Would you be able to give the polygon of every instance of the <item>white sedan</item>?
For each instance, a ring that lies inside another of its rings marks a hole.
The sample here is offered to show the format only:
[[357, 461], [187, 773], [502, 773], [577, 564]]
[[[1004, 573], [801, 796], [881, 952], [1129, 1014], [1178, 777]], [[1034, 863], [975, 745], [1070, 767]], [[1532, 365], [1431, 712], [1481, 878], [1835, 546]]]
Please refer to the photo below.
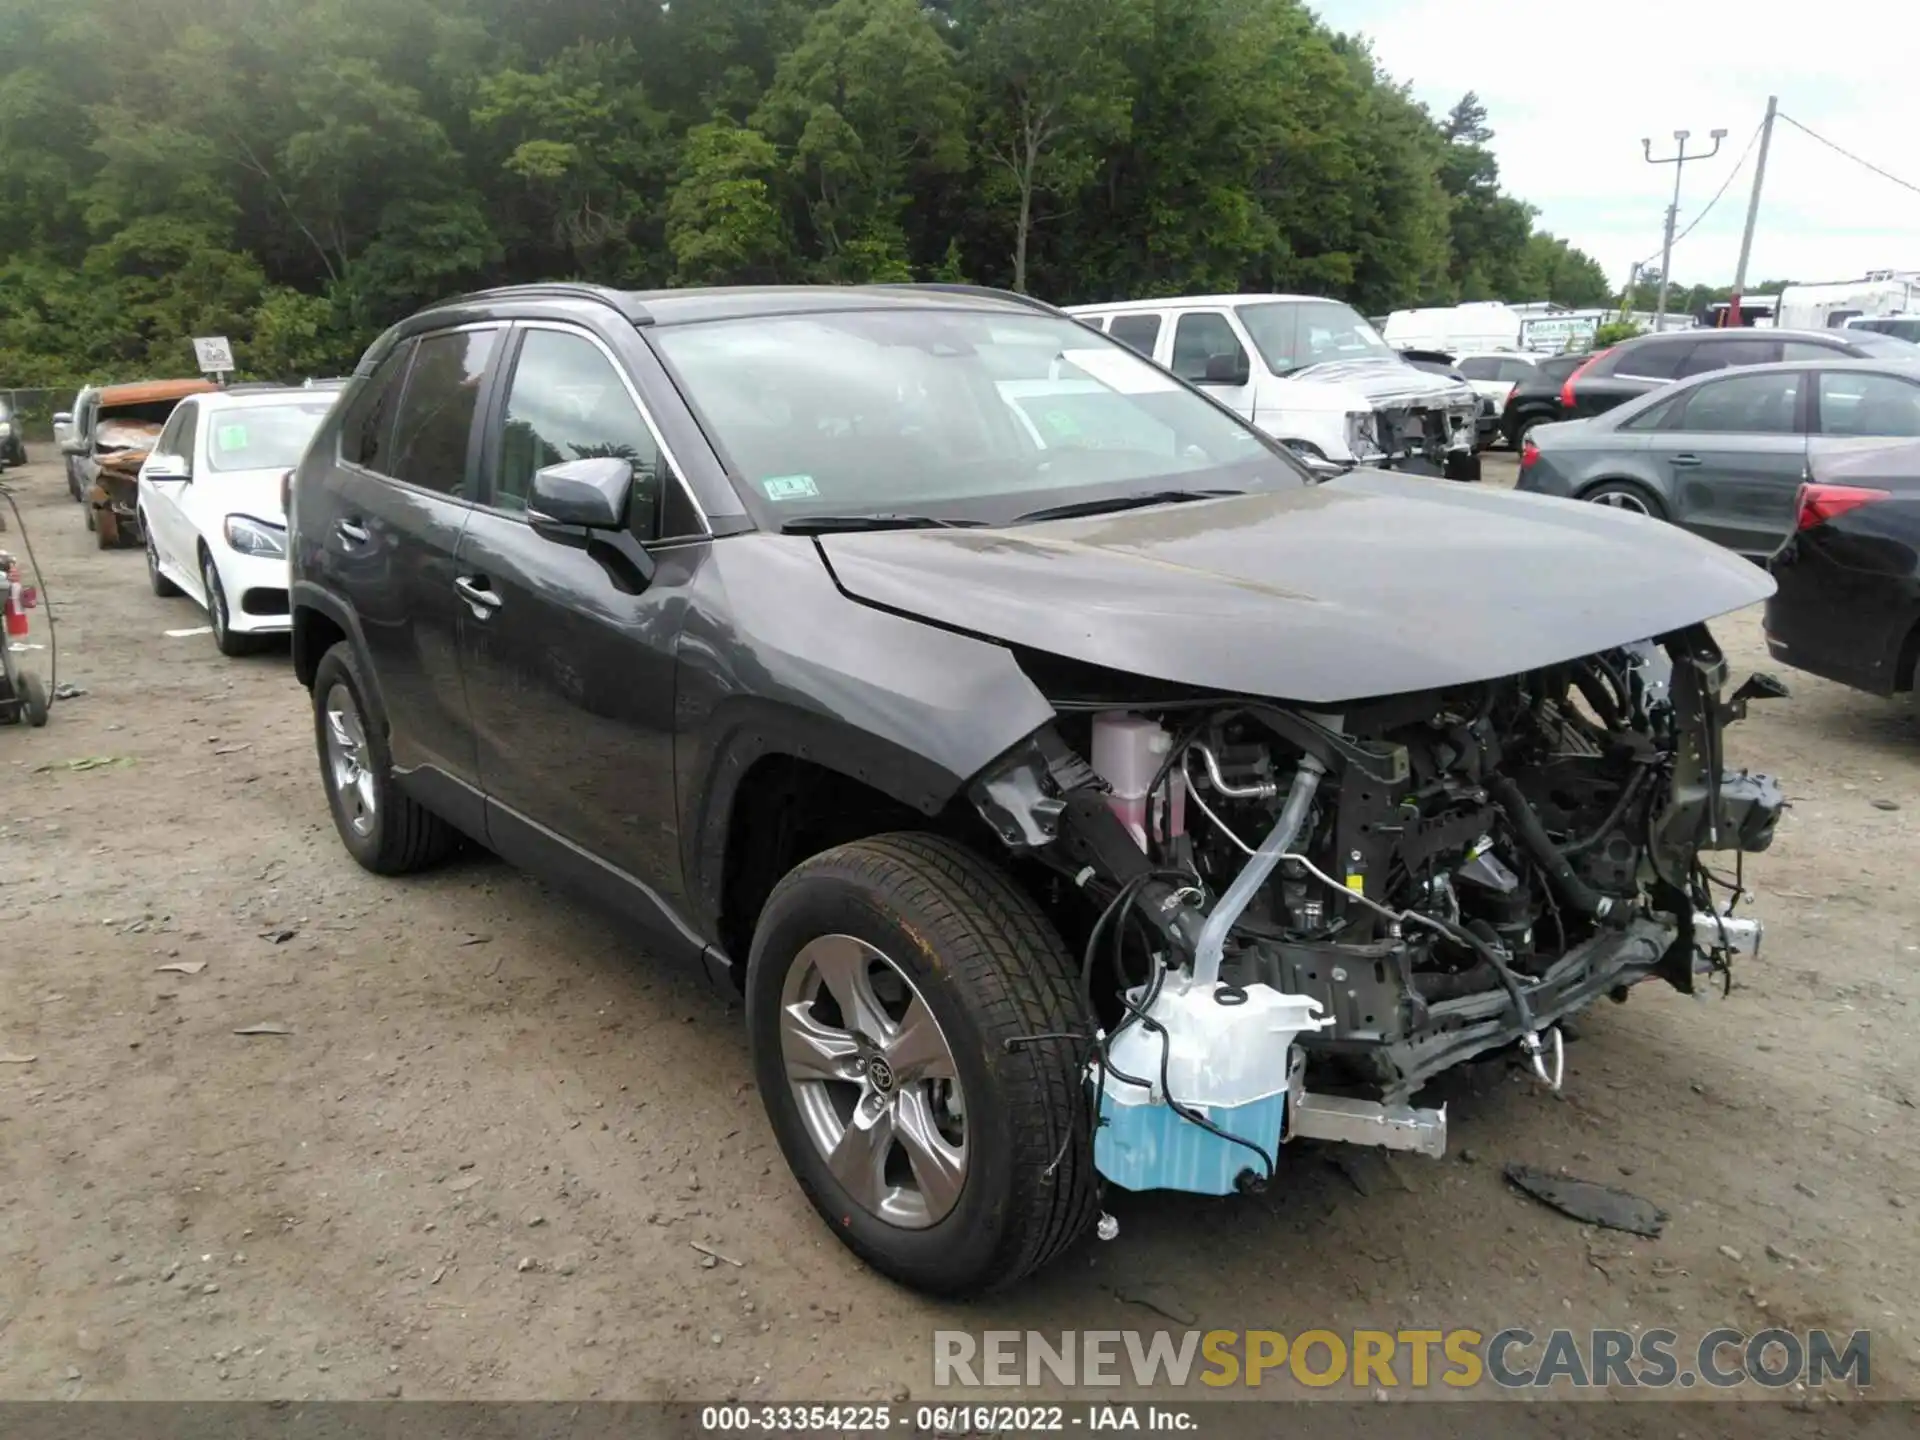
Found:
[[173, 412], [139, 475], [138, 496], [150, 581], [155, 594], [165, 597], [184, 593], [205, 607], [217, 647], [230, 657], [254, 650], [264, 637], [290, 629], [283, 479], [296, 465], [336, 396], [331, 390], [276, 388], [217, 391], [185, 398]]

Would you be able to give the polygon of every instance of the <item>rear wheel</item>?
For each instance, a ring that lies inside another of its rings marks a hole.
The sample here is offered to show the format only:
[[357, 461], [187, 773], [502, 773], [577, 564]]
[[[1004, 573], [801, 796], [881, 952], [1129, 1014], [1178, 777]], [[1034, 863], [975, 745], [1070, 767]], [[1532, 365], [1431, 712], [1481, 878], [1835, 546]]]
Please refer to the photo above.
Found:
[[358, 863], [377, 874], [396, 875], [423, 869], [441, 860], [453, 847], [456, 835], [446, 822], [402, 792], [394, 781], [385, 733], [366, 703], [366, 690], [350, 645], [342, 641], [327, 651], [316, 668], [312, 689], [317, 753], [331, 811], [342, 842]]
[[1084, 1231], [1096, 1211], [1087, 1096], [1074, 1039], [1089, 1028], [1061, 939], [1030, 899], [980, 856], [939, 837], [896, 833], [846, 845], [806, 860], [778, 884], [759, 917], [746, 979], [749, 1034], [758, 1085], [777, 1139], [803, 1191], [842, 1242], [889, 1277], [934, 1294], [971, 1294], [1009, 1285], [1053, 1260]]
[[1601, 483], [1584, 492], [1582, 498], [1589, 502], [1610, 508], [1644, 515], [1663, 521], [1668, 518], [1665, 507], [1651, 491], [1636, 482], [1621, 480], [1610, 480]]

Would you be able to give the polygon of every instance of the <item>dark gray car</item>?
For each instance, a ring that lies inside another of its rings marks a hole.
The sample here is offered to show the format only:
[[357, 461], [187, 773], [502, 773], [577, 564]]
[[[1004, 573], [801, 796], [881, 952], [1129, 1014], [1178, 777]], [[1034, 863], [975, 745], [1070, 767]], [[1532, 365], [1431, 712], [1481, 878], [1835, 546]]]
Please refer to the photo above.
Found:
[[1751, 557], [1769, 555], [1793, 528], [1795, 494], [1809, 475], [1809, 458], [1830, 449], [1852, 447], [1862, 438], [1920, 437], [1920, 361], [1841, 360], [1768, 365], [1703, 375], [1663, 388], [1591, 419], [1539, 426], [1522, 456], [1519, 490], [1577, 498], [1662, 518]]

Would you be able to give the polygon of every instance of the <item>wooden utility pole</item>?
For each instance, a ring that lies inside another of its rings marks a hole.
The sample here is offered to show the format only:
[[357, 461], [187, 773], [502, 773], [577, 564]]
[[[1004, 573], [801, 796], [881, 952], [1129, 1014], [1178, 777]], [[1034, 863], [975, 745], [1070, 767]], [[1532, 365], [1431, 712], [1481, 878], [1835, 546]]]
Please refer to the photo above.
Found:
[[1736, 327], [1742, 323], [1740, 311], [1753, 238], [1755, 231], [1772, 131], [1777, 109], [1777, 96], [1769, 96], [1762, 129], [1755, 173], [1730, 301], [1723, 324]]

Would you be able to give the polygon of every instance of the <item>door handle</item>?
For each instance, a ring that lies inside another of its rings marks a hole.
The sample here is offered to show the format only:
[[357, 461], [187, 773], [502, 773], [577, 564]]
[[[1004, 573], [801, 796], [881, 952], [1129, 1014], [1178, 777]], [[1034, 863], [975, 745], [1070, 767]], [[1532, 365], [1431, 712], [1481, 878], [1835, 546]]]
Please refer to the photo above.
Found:
[[335, 525], [335, 533], [340, 540], [349, 545], [357, 545], [366, 544], [370, 539], [370, 533], [364, 526], [355, 521], [341, 520]]
[[1700, 466], [1704, 462], [1697, 456], [1692, 454], [1684, 453], [1670, 457], [1670, 464], [1678, 468], [1691, 468]]
[[501, 597], [487, 586], [483, 577], [458, 577], [454, 582], [454, 589], [467, 603], [477, 619], [487, 619], [502, 603]]

